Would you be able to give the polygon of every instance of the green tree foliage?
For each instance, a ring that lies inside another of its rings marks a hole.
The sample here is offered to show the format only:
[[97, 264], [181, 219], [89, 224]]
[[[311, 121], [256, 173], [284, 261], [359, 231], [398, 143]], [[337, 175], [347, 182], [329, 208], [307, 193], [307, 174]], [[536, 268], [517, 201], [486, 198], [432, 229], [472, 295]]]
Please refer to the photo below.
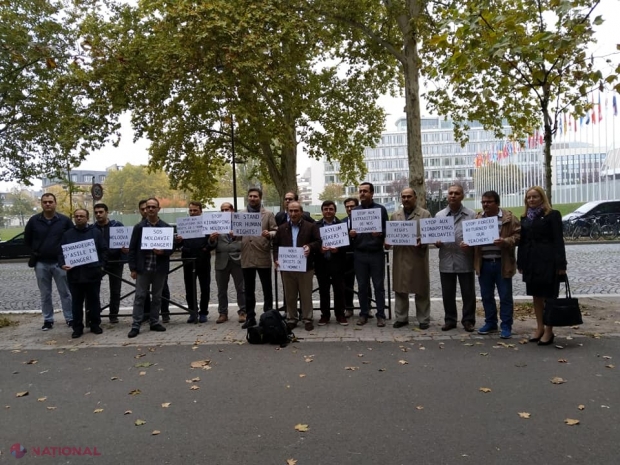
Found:
[[331, 200], [337, 202], [341, 202], [345, 197], [345, 192], [343, 184], [337, 184], [333, 183], [325, 186], [323, 192], [319, 196], [319, 200], [323, 201], [327, 200]]
[[12, 204], [10, 208], [4, 207], [5, 213], [19, 218], [20, 224], [21, 226], [25, 226], [26, 222], [35, 212], [37, 205], [34, 197], [29, 192], [24, 189], [18, 188], [13, 188], [9, 194], [9, 198]]
[[525, 138], [542, 125], [544, 129], [544, 148], [546, 177], [545, 188], [551, 200], [551, 143], [563, 111], [570, 111], [579, 116], [588, 110], [589, 92], [615, 80], [615, 76], [604, 77], [594, 67], [587, 53], [588, 46], [594, 42], [594, 26], [602, 23], [602, 18], [593, 14], [600, 1], [582, 0], [465, 0], [455, 4], [437, 4], [434, 11], [439, 32], [428, 43], [433, 52], [425, 57], [426, 71], [431, 78], [442, 84], [428, 95], [431, 107], [441, 114], [450, 116], [455, 122], [455, 135], [462, 140], [467, 140], [468, 121], [480, 121], [485, 128], [494, 130], [498, 137], [504, 137], [502, 119], [511, 126], [514, 138]]
[[79, 79], [81, 58], [78, 47], [78, 38], [75, 20], [79, 13], [77, 3], [67, 7], [61, 0], [13, 0], [0, 2], [0, 180], [16, 180], [31, 186], [31, 178], [61, 173], [67, 162], [76, 167], [93, 148], [100, 147], [108, 136], [117, 126], [105, 116], [93, 111], [92, 101], [89, 97], [90, 88]]
[[322, 22], [322, 16], [308, 12], [301, 13], [305, 0], [281, 1], [217, 0], [202, 2], [182, 0], [174, 2], [143, 1], [135, 7], [124, 4], [113, 5], [110, 12], [93, 13], [83, 25], [91, 57], [90, 77], [99, 93], [96, 97], [108, 114], [130, 110], [137, 135], [150, 139], [151, 166], [165, 170], [170, 176], [172, 187], [181, 187], [211, 198], [216, 192], [223, 165], [230, 161], [233, 129], [236, 155], [241, 159], [258, 161], [261, 178], [271, 181], [280, 195], [296, 188], [298, 144], [302, 143], [307, 156], [339, 161], [344, 168], [341, 174], [344, 182], [355, 183], [364, 175], [363, 148], [374, 143], [380, 135], [384, 122], [384, 114], [375, 101], [387, 88], [383, 72], [360, 59], [344, 60], [351, 44], [348, 39]]
[[169, 181], [167, 175], [162, 171], [150, 172], [148, 168], [142, 165], [135, 165], [127, 164], [121, 170], [109, 172], [105, 180], [103, 202], [107, 204], [110, 210], [124, 212], [138, 212], [138, 202], [149, 197], [156, 197], [160, 199], [168, 199], [173, 197], [173, 193], [169, 186]]

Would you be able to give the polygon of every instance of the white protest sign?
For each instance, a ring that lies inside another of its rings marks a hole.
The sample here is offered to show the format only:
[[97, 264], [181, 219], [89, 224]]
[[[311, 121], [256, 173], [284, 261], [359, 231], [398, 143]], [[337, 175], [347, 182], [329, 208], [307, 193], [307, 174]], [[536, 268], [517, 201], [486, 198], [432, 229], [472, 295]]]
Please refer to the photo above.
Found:
[[495, 215], [494, 217], [485, 218], [463, 221], [462, 225], [463, 229], [463, 241], [470, 246], [490, 244], [493, 244], [494, 240], [499, 238], [499, 230], [498, 219]]
[[304, 255], [304, 247], [279, 247], [278, 252], [278, 258], [279, 270], [282, 271], [305, 272], [307, 265], [307, 259]]
[[126, 227], [110, 227], [110, 233], [109, 248], [112, 249], [128, 248], [130, 241], [133, 229], [133, 227]]
[[339, 223], [337, 224], [327, 225], [319, 229], [322, 242], [322, 247], [336, 248], [350, 245], [347, 223]]
[[65, 264], [72, 267], [98, 262], [99, 261], [96, 247], [93, 239], [89, 239], [83, 241], [62, 245], [62, 250]]
[[386, 224], [386, 235], [385, 242], [390, 245], [417, 245], [418, 236], [417, 231], [418, 224], [417, 220], [412, 220], [410, 221], [388, 221]]
[[204, 230], [204, 234], [209, 235], [213, 233], [228, 234], [232, 229], [232, 223], [231, 225], [232, 217], [231, 212], [203, 212]]
[[261, 236], [262, 234], [261, 212], [240, 212], [232, 214], [232, 230], [235, 236]]
[[363, 233], [382, 232], [381, 209], [379, 208], [373, 208], [371, 209], [355, 209], [351, 211], [352, 229], [359, 233]]
[[449, 217], [432, 218], [420, 219], [421, 244], [425, 244], [434, 243], [438, 241], [449, 243], [456, 242], [454, 226], [454, 217], [448, 216]]
[[203, 231], [203, 220], [202, 216], [189, 216], [187, 217], [181, 217], [176, 219], [177, 227], [177, 234], [181, 236], [183, 239], [200, 238], [204, 237], [205, 235]]
[[144, 227], [142, 231], [141, 244], [141, 250], [166, 249], [170, 250], [173, 249], [174, 229], [171, 227]]

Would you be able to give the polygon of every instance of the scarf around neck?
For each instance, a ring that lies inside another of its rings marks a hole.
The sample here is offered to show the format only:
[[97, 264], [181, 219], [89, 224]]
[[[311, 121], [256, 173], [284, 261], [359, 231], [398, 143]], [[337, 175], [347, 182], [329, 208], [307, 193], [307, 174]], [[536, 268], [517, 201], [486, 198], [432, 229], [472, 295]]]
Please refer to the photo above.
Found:
[[538, 207], [534, 208], [528, 207], [527, 214], [527, 218], [531, 221], [538, 217], [539, 215], [540, 217], [543, 210], [543, 208], [542, 207]]

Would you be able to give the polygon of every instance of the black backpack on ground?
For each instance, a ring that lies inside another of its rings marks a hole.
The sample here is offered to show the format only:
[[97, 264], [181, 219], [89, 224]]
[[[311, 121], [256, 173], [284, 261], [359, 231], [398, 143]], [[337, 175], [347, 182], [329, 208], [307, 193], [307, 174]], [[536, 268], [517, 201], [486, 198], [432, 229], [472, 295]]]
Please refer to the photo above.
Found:
[[258, 326], [249, 327], [246, 337], [247, 341], [251, 344], [261, 344], [266, 343], [279, 345], [283, 347], [287, 345], [294, 337], [293, 333], [288, 327], [285, 319], [278, 310], [270, 310], [263, 313], [260, 318]]

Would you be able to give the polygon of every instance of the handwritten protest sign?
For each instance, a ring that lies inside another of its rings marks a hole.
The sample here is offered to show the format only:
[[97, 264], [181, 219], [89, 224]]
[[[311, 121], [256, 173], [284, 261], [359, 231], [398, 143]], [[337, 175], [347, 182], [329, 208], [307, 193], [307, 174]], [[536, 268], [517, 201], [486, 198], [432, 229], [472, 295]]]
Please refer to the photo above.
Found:
[[306, 272], [307, 259], [304, 255], [304, 251], [303, 247], [279, 247], [278, 252], [278, 262], [280, 271]]
[[110, 227], [110, 233], [109, 248], [112, 249], [128, 248], [130, 241], [133, 229], [133, 227], [126, 227]]
[[228, 234], [232, 230], [231, 226], [232, 217], [231, 212], [203, 212], [204, 230], [204, 234], [209, 235], [213, 233]]
[[232, 229], [235, 236], [261, 236], [262, 232], [261, 213], [259, 212], [251, 213], [247, 212], [232, 213]]
[[352, 229], [359, 233], [363, 233], [382, 232], [381, 209], [379, 208], [374, 208], [370, 209], [351, 210]]
[[455, 242], [454, 218], [451, 216], [446, 217], [420, 219], [421, 244], [425, 244], [434, 243], [438, 241], [445, 242]]
[[417, 245], [418, 236], [417, 231], [418, 224], [417, 220], [412, 220], [410, 221], [390, 221], [386, 223], [386, 236], [385, 243], [392, 245]]
[[463, 221], [463, 241], [467, 244], [471, 246], [489, 244], [493, 244], [494, 240], [499, 238], [499, 232], [498, 219], [495, 215], [494, 217], [485, 218]]
[[83, 241], [62, 245], [62, 250], [65, 264], [72, 267], [98, 262], [98, 256], [96, 247], [93, 239], [89, 239]]
[[173, 243], [174, 229], [170, 227], [155, 228], [151, 227], [146, 227], [142, 229], [141, 245], [141, 249], [144, 250], [160, 249], [165, 250], [169, 250], [173, 249]]
[[203, 231], [203, 220], [202, 216], [191, 216], [187, 217], [181, 217], [176, 219], [177, 227], [177, 232], [183, 239], [200, 238], [204, 237], [206, 235]]
[[325, 247], [336, 248], [350, 245], [347, 223], [339, 223], [337, 224], [327, 225], [319, 229], [322, 242], [322, 246]]

